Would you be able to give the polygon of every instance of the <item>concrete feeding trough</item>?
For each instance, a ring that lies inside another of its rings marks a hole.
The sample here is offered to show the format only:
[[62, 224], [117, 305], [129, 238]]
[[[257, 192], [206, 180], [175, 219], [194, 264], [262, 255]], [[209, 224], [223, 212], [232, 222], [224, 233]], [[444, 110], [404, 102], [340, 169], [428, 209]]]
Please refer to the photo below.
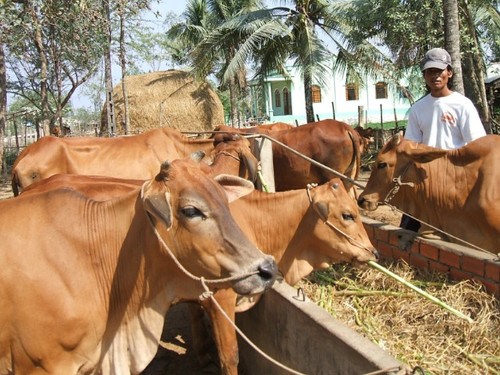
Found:
[[[317, 375], [324, 374], [333, 375], [364, 374], [384, 370], [382, 374], [398, 374], [405, 373], [405, 366], [369, 340], [347, 327], [294, 288], [283, 282], [275, 284], [272, 290], [268, 291], [255, 307], [246, 312], [237, 314], [237, 325], [255, 345], [272, 358], [290, 369], [306, 374]], [[239, 336], [240, 360], [240, 374], [290, 374], [290, 372], [262, 356], [243, 339]]]

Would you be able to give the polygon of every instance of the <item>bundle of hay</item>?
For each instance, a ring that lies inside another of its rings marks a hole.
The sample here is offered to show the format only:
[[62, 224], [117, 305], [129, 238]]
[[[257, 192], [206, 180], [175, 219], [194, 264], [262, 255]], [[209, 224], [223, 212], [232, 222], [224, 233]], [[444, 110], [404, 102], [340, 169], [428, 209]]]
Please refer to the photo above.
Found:
[[[216, 126], [224, 124], [224, 113], [222, 104], [216, 93], [206, 81], [196, 81], [187, 71], [169, 70], [125, 77], [128, 101], [131, 133], [140, 133], [154, 128], [167, 127], [174, 128], [181, 131], [202, 131], [211, 130]], [[116, 134], [124, 134], [124, 102], [121, 82], [113, 88], [113, 95], [115, 106]], [[101, 118], [101, 132], [107, 133], [107, 114], [106, 105], [104, 105]]]

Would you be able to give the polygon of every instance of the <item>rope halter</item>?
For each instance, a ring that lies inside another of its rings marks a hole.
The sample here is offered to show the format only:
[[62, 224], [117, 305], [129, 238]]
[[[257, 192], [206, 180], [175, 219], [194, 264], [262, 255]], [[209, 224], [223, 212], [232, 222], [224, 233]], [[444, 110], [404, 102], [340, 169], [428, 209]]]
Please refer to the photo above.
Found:
[[393, 198], [399, 191], [400, 187], [403, 186], [415, 187], [415, 184], [412, 182], [402, 182], [402, 179], [410, 167], [412, 163], [413, 162], [409, 162], [406, 166], [402, 173], [397, 178], [393, 178], [392, 181], [394, 185], [390, 191], [388, 193], [383, 202], [386, 203], [390, 202]]
[[362, 249], [367, 251], [373, 254], [372, 250], [339, 228], [329, 221], [328, 217], [324, 218], [318, 210], [314, 204], [311, 194], [311, 190], [319, 185], [315, 183], [307, 184], [307, 188], [306, 190], [309, 201], [314, 210], [318, 215], [318, 216], [323, 222], [325, 224], [332, 229], [347, 238], [350, 243], [355, 246]]
[[[196, 276], [191, 273], [182, 265], [168, 246], [163, 239], [158, 231], [152, 218], [150, 213], [146, 211], [146, 215], [149, 223], [155, 234], [160, 243], [167, 252], [179, 269], [186, 275], [195, 281], [201, 281], [203, 286], [206, 282], [206, 284], [213, 284], [226, 283], [232, 281], [243, 279], [248, 277], [259, 273], [259, 271], [255, 271], [238, 274], [229, 277], [216, 279], [205, 279], [205, 278]], [[141, 188], [141, 200], [145, 199], [144, 198], [144, 189], [149, 181], [146, 181]]]

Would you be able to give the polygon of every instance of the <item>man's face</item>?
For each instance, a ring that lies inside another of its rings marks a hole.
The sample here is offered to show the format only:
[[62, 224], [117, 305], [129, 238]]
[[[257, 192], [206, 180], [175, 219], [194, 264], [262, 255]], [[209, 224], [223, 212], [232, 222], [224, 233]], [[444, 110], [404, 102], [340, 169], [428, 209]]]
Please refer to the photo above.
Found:
[[451, 70], [446, 69], [442, 70], [437, 68], [429, 68], [424, 71], [424, 78], [426, 83], [432, 91], [440, 90], [447, 87], [448, 80], [452, 77], [453, 73]]

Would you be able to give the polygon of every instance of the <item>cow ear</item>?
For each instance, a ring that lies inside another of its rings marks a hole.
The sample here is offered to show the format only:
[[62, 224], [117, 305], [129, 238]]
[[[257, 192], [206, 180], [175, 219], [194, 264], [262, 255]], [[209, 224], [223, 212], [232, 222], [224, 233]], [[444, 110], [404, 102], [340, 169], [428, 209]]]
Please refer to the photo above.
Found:
[[228, 198], [229, 202], [231, 202], [241, 197], [249, 194], [254, 191], [254, 187], [253, 183], [245, 179], [238, 177], [230, 175], [223, 174], [215, 177], [215, 179], [224, 189]]
[[410, 158], [415, 162], [422, 163], [426, 163], [442, 157], [447, 154], [447, 150], [438, 149], [430, 148], [420, 148], [416, 149], [408, 149], [402, 152]]
[[391, 141], [391, 146], [394, 148], [398, 146], [401, 142], [403, 138], [403, 134], [402, 132], [398, 132], [392, 137], [390, 143]]
[[321, 219], [321, 220], [325, 222], [328, 220], [329, 216], [329, 210], [328, 206], [325, 202], [319, 201], [320, 202], [315, 202], [315, 204], [313, 206], [315, 210]]
[[141, 197], [144, 207], [146, 211], [150, 216], [162, 221], [168, 230], [172, 224], [172, 211], [170, 203], [170, 194], [168, 191], [162, 192], [152, 192], [148, 191], [148, 187], [152, 186], [147, 181], [143, 186], [141, 190]]
[[246, 149], [243, 149], [241, 153], [241, 157], [245, 167], [247, 169], [250, 181], [254, 182], [257, 180], [258, 170], [259, 163], [257, 159], [250, 150]]

